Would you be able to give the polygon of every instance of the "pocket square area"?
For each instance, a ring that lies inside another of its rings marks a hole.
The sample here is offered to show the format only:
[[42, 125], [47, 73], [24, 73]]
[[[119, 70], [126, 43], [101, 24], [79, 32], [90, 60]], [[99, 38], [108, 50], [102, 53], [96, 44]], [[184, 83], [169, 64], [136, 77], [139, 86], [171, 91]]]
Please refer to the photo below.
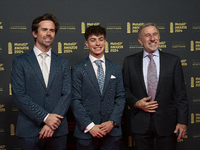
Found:
[[117, 78], [113, 75], [111, 75], [111, 79], [114, 79]]

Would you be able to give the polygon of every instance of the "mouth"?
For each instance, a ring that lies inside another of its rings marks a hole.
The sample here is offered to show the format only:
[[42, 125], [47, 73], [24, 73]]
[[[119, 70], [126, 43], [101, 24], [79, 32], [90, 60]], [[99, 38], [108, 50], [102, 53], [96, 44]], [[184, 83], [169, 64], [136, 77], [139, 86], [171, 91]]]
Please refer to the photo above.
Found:
[[53, 39], [50, 37], [44, 37], [44, 40], [47, 42], [49, 42]]
[[95, 51], [96, 49], [97, 51], [102, 49], [102, 47], [94, 47]]
[[149, 42], [148, 45], [152, 47], [154, 47], [158, 45], [159, 44], [155, 41], [153, 42]]

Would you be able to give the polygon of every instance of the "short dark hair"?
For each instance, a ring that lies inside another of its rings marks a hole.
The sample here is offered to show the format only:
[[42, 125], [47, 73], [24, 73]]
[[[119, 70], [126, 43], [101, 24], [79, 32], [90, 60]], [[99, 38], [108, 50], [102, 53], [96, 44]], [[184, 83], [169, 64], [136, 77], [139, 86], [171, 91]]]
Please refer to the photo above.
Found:
[[145, 23], [139, 27], [138, 32], [138, 36], [141, 37], [141, 33], [142, 29], [146, 28], [144, 27], [152, 26], [156, 27], [157, 31], [158, 29], [158, 34], [159, 32], [158, 28], [156, 24], [152, 22], [147, 22], [149, 23]]
[[[55, 33], [57, 33], [59, 26], [59, 25], [58, 21], [56, 17], [50, 13], [47, 13], [34, 19], [32, 23], [32, 32], [35, 31], [33, 32], [38, 33], [39, 24], [38, 26], [38, 24], [42, 21], [49, 20], [53, 22], [55, 26]], [[35, 40], [36, 42], [36, 39]]]
[[101, 25], [94, 26], [96, 25], [94, 25], [87, 27], [87, 28], [84, 35], [86, 41], [87, 41], [89, 36], [94, 35], [98, 36], [99, 35], [104, 35], [104, 39], [106, 36], [106, 29], [100, 26]]

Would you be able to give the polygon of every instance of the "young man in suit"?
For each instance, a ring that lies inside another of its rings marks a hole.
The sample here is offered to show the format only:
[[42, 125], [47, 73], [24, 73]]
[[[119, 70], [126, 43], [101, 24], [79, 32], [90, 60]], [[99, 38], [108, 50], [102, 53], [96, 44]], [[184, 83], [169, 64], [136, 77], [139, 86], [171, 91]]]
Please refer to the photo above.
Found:
[[138, 33], [139, 37], [138, 39], [139, 43], [143, 46], [143, 51], [125, 58], [123, 68], [123, 76], [127, 102], [131, 109], [131, 130], [133, 134], [135, 140], [136, 150], [153, 150], [154, 139], [155, 139], [159, 150], [176, 150], [176, 141], [184, 137], [187, 128], [188, 118], [188, 102], [186, 92], [185, 85], [182, 68], [180, 60], [177, 56], [163, 52], [158, 50], [159, 45], [160, 37], [159, 31], [157, 27], [154, 23], [146, 23], [140, 27]]
[[77, 137], [77, 150], [93, 150], [98, 142], [101, 149], [104, 150], [118, 150], [121, 137], [122, 133], [121, 130], [121, 116], [122, 116], [125, 103], [124, 95], [125, 95], [123, 84], [121, 66], [105, 58], [104, 54], [104, 50], [106, 43], [106, 31], [104, 27], [98, 26], [91, 26], [86, 29], [84, 36], [86, 40], [85, 43], [88, 48], [90, 52], [89, 57], [78, 63], [72, 66], [72, 102], [71, 106], [76, 120], [76, 125], [74, 133], [75, 137]]
[[70, 105], [71, 99], [71, 74], [68, 60], [53, 53], [51, 49], [51, 45], [53, 42], [59, 26], [56, 17], [51, 14], [47, 13], [34, 19], [32, 23], [32, 33], [36, 43], [32, 50], [27, 53], [17, 57], [13, 60], [12, 77], [11, 82], [12, 84], [13, 100], [19, 108], [18, 120], [17, 121], [16, 135], [20, 137], [20, 145], [22, 150], [62, 150], [66, 149], [66, 147], [68, 128], [67, 121], [65, 116], [68, 109]]

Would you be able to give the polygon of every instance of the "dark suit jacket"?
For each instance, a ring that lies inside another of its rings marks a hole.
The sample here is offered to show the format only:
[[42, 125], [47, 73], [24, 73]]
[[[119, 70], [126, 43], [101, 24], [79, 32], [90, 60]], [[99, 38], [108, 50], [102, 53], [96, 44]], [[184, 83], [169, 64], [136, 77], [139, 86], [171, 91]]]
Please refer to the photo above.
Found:
[[[125, 103], [125, 96], [124, 98], [125, 93], [123, 85], [122, 72], [121, 68], [119, 65], [112, 62], [107, 59], [105, 59], [106, 70], [105, 81], [104, 85], [103, 94], [101, 95], [98, 82], [92, 65], [88, 56], [86, 59], [72, 66], [72, 104], [71, 104], [74, 115], [76, 119], [76, 125], [74, 133], [75, 137], [83, 139], [88, 139], [92, 138], [89, 132], [85, 134], [83, 129], [92, 122], [95, 124], [100, 124], [109, 120], [115, 121], [119, 126], [118, 128], [116, 127], [113, 128], [110, 133], [111, 136], [117, 136], [121, 135], [121, 116], [122, 116]], [[116, 78], [111, 78], [112, 75]]]
[[[167, 136], [172, 134], [175, 129], [176, 123], [187, 124], [188, 122], [188, 103], [185, 86], [183, 74], [181, 65], [180, 60], [177, 56], [171, 54], [165, 53], [160, 51], [160, 73], [155, 101], [159, 102], [158, 103], [158, 107], [154, 115], [154, 121], [156, 130], [160, 136]], [[134, 106], [137, 101], [145, 97], [148, 97], [144, 81], [143, 74], [143, 50], [142, 52], [126, 57], [124, 61], [123, 72], [124, 83], [126, 95], [127, 102], [131, 109], [131, 131], [134, 133], [145, 134], [149, 128], [150, 122], [150, 113], [144, 111], [139, 109], [135, 109]]]
[[46, 87], [41, 70], [34, 52], [32, 49], [31, 51], [15, 58], [13, 62], [12, 75], [11, 84], [12, 82], [12, 88], [13, 100], [19, 108], [18, 120], [17, 121], [16, 135], [22, 137], [33, 137], [38, 136], [40, 131], [44, 125], [43, 120], [48, 113], [53, 113], [58, 114], [65, 117], [62, 122], [58, 129], [54, 132], [53, 136], [57, 136], [66, 135], [68, 131], [67, 121], [65, 116], [68, 109], [70, 105], [71, 99], [71, 75], [68, 60], [64, 58], [59, 56], [52, 52], [51, 57], [51, 63], [49, 79], [47, 89]]

